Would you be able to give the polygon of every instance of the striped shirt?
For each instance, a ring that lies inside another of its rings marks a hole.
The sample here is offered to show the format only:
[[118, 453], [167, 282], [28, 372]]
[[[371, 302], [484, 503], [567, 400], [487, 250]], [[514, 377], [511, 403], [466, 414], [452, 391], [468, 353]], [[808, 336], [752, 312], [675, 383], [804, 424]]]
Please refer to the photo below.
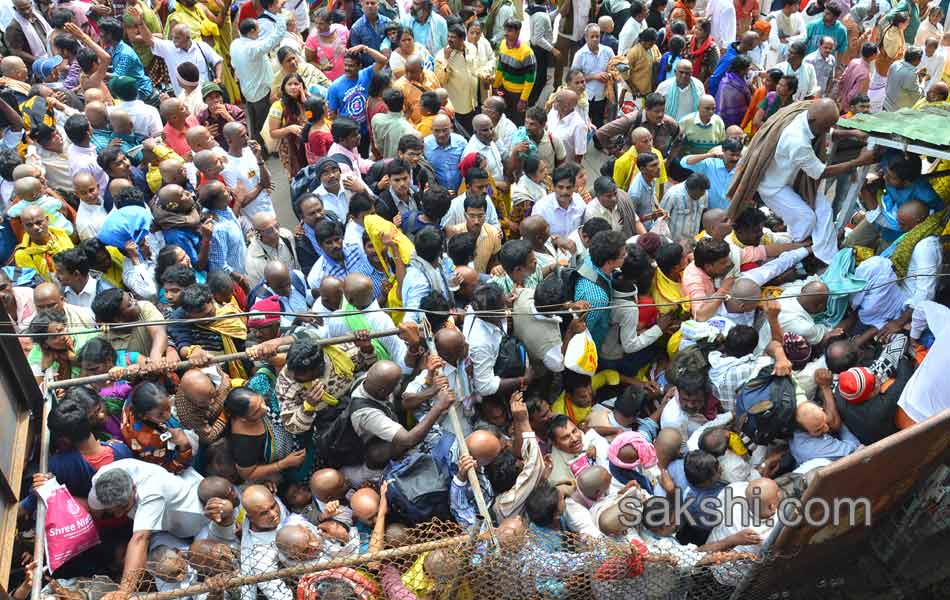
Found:
[[498, 56], [497, 67], [494, 84], [494, 88], [501, 88], [508, 92], [519, 93], [522, 100], [527, 100], [534, 85], [536, 60], [534, 55], [528, 44], [521, 42], [516, 48], [509, 48], [506, 40], [502, 40], [498, 47]]

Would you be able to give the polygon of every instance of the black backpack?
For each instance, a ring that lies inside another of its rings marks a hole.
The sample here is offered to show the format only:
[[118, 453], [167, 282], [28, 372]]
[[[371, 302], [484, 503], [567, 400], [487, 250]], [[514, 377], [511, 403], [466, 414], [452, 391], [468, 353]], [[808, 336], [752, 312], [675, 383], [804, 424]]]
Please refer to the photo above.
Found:
[[380, 410], [393, 420], [397, 420], [392, 408], [385, 402], [381, 402], [371, 398], [350, 397], [348, 401], [330, 409], [336, 413], [326, 415], [324, 422], [328, 422], [327, 427], [314, 427], [314, 447], [317, 464], [336, 467], [343, 466], [353, 466], [362, 464], [365, 459], [365, 444], [353, 428], [351, 418], [353, 413], [364, 408], [375, 408]]
[[509, 378], [520, 377], [524, 375], [527, 367], [526, 349], [522, 342], [515, 337], [509, 334], [504, 334], [501, 341], [494, 366], [494, 374], [502, 378]]
[[768, 444], [777, 439], [790, 439], [796, 426], [795, 413], [797, 407], [794, 381], [788, 376], [777, 376], [773, 374], [773, 365], [761, 369], [758, 374], [741, 386], [737, 392], [735, 409], [737, 418], [747, 416], [741, 430], [756, 443], [761, 445]]

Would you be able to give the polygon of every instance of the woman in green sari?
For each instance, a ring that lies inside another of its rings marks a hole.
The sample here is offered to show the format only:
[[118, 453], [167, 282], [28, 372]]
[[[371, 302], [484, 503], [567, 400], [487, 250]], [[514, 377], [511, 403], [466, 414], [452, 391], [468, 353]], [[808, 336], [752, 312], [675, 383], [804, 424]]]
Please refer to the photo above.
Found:
[[[126, 38], [139, 57], [144, 67], [146, 73], [156, 87], [170, 82], [167, 66], [163, 58], [154, 55], [149, 44], [144, 41], [139, 33], [134, 13], [127, 10], [122, 14], [122, 21], [125, 28]], [[133, 0], [127, 4], [129, 8], [135, 7], [144, 24], [151, 33], [161, 35], [162, 31], [161, 21], [155, 12], [145, 3], [140, 0]]]
[[285, 431], [279, 421], [271, 418], [267, 400], [259, 393], [248, 387], [237, 387], [228, 394], [224, 406], [231, 418], [228, 438], [238, 473], [246, 482], [279, 481], [284, 477], [284, 472], [293, 479], [291, 473], [304, 463], [306, 456], [306, 449], [294, 450], [294, 438]]

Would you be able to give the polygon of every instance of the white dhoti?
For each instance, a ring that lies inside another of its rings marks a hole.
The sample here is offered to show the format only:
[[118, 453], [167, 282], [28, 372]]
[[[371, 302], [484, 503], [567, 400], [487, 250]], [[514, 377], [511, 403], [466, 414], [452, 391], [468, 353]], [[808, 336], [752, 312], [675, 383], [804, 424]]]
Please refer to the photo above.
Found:
[[784, 222], [793, 241], [798, 242], [811, 238], [813, 243], [812, 252], [822, 262], [830, 264], [838, 250], [836, 233], [831, 203], [819, 191], [816, 195], [814, 210], [805, 202], [792, 187], [786, 185], [773, 195], [760, 194], [765, 205], [777, 215]]

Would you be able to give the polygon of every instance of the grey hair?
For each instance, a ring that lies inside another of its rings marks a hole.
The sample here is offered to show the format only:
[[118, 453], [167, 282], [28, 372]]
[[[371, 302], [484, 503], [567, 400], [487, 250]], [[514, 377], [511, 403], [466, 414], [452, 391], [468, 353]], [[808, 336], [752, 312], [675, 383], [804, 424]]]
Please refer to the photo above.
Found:
[[121, 469], [112, 469], [100, 475], [95, 484], [95, 490], [97, 498], [102, 506], [108, 509], [123, 506], [128, 504], [132, 498], [134, 491], [134, 483], [130, 475]]
[[593, 23], [589, 23], [585, 26], [584, 33], [585, 37], [591, 30], [597, 29], [599, 33], [601, 31], [600, 27], [598, 23], [597, 23], [591, 22]]
[[212, 166], [216, 156], [214, 150], [201, 150], [194, 155], [193, 161], [196, 168], [202, 171], [206, 170]]

